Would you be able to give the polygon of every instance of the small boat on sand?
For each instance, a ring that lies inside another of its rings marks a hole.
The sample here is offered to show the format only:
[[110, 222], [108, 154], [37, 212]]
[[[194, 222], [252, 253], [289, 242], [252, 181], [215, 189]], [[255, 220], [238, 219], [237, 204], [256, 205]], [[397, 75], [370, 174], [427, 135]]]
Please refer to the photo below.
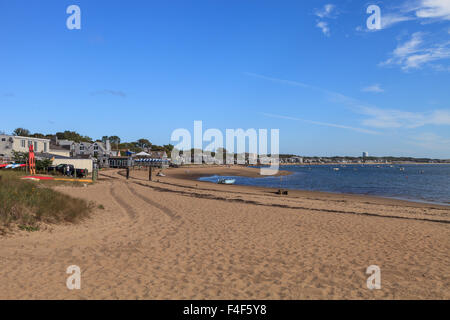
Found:
[[237, 181], [234, 179], [219, 179], [218, 182], [218, 184], [224, 184], [231, 185], [235, 183]]

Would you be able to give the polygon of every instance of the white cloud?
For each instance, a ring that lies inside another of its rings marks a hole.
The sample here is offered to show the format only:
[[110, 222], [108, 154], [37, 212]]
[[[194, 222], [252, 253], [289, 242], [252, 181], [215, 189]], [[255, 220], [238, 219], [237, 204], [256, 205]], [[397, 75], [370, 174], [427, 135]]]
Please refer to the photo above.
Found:
[[[366, 116], [361, 122], [363, 126], [382, 129], [412, 129], [422, 127], [427, 125], [442, 126], [450, 126], [450, 109], [435, 110], [427, 112], [413, 112], [391, 109], [383, 109], [373, 106], [368, 105], [351, 97], [325, 89], [300, 82], [268, 77], [253, 73], [244, 73], [247, 75], [265, 80], [287, 85], [309, 89], [321, 92], [329, 97], [333, 102], [342, 104], [355, 113]], [[307, 122], [314, 124], [330, 126], [353, 130], [366, 133], [374, 134], [378, 134], [378, 132], [362, 128], [352, 127], [337, 124], [323, 123], [315, 121], [276, 115], [270, 115], [274, 117]], [[269, 114], [264, 115], [269, 116]]]
[[416, 18], [409, 16], [404, 15], [400, 14], [391, 13], [387, 14], [382, 14], [381, 19], [381, 29], [385, 29], [395, 24], [406, 21], [414, 20]]
[[450, 20], [450, 0], [421, 0], [418, 7], [414, 10], [417, 17], [420, 18], [446, 20]]
[[384, 92], [384, 88], [383, 90], [379, 84], [375, 84], [370, 86], [369, 86], [362, 89], [363, 93], [364, 92], [381, 93]]
[[299, 118], [288, 116], [279, 115], [267, 113], [262, 113], [263, 116], [274, 118], [289, 120], [299, 121], [316, 125], [336, 128], [350, 130], [362, 133], [369, 134], [373, 134], [375, 135], [380, 133], [378, 132], [367, 129], [349, 126], [338, 124], [322, 122], [310, 120], [307, 120]]
[[[395, 13], [391, 12], [385, 14], [383, 10], [381, 16], [380, 22], [381, 20], [381, 28], [380, 30], [386, 29], [398, 23], [408, 21], [414, 20], [418, 19], [414, 16], [410, 15], [409, 16], [403, 13]], [[369, 29], [365, 26], [360, 25], [356, 27], [356, 31], [359, 32], [373, 32], [380, 31], [377, 29]]]
[[328, 23], [321, 21], [319, 22], [318, 22], [316, 26], [322, 30], [323, 34], [327, 35], [325, 36], [330, 36], [330, 29], [328, 25]]
[[436, 110], [429, 112], [412, 112], [396, 110], [390, 110], [373, 107], [361, 107], [358, 113], [360, 113], [370, 117], [362, 121], [363, 125], [376, 128], [406, 128], [410, 129], [422, 127], [426, 125], [450, 125], [450, 110]]
[[410, 137], [409, 141], [410, 143], [428, 150], [441, 151], [448, 151], [450, 148], [450, 139], [440, 136], [434, 133], [429, 132], [425, 132], [415, 136]]
[[425, 33], [417, 32], [412, 35], [410, 40], [398, 45], [396, 49], [391, 54], [391, 58], [390, 58], [379, 65], [399, 65], [405, 71], [413, 69], [418, 69], [431, 62], [450, 58], [450, 41], [435, 44], [427, 43], [431, 41], [425, 41]]
[[[398, 23], [407, 21], [418, 20], [422, 22], [430, 22], [446, 20], [450, 20], [450, 0], [406, 0], [402, 5], [398, 6], [394, 9], [382, 9], [381, 14], [381, 29], [386, 29]], [[373, 31], [366, 29], [360, 28], [356, 31]]]
[[323, 8], [315, 10], [315, 15], [321, 19], [317, 21], [316, 27], [320, 28], [323, 34], [327, 36], [330, 36], [331, 32], [328, 22], [324, 21], [326, 19], [332, 18], [336, 18], [338, 14], [337, 9], [336, 11], [336, 6], [332, 4], [326, 4]]
[[431, 66], [435, 71], [442, 72], [450, 72], [450, 66], [445, 66], [441, 64], [434, 64]]
[[328, 18], [332, 17], [335, 12], [335, 5], [331, 4], [326, 4], [323, 8], [315, 11], [315, 15], [321, 18]]

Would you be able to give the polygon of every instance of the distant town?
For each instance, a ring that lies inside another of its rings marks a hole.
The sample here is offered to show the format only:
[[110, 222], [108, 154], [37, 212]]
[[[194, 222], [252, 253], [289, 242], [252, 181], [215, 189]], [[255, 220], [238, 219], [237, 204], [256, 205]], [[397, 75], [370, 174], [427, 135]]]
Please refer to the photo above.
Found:
[[[43, 169], [50, 165], [69, 164], [78, 169], [86, 169], [91, 173], [94, 167], [101, 168], [123, 168], [135, 165], [141, 165], [165, 167], [170, 165], [197, 164], [220, 164], [215, 153], [192, 149], [188, 152], [180, 152], [179, 156], [171, 158], [171, 154], [174, 150], [174, 146], [170, 144], [161, 146], [153, 144], [147, 139], [143, 138], [133, 142], [124, 142], [117, 136], [105, 136], [96, 140], [73, 131], [58, 132], [54, 134], [31, 133], [28, 129], [18, 128], [10, 134], [0, 133], [0, 163], [26, 162], [26, 155], [31, 145], [33, 145], [39, 165]], [[281, 154], [277, 157], [282, 165], [335, 164], [374, 164], [417, 163], [450, 163], [450, 159], [413, 158], [409, 157], [393, 157], [389, 156], [379, 157], [370, 156], [368, 152], [363, 152], [360, 157], [340, 156], [331, 157], [303, 156], [288, 154]], [[270, 164], [270, 155], [264, 156], [252, 154], [237, 154], [228, 152], [223, 148], [223, 162], [245, 164]]]

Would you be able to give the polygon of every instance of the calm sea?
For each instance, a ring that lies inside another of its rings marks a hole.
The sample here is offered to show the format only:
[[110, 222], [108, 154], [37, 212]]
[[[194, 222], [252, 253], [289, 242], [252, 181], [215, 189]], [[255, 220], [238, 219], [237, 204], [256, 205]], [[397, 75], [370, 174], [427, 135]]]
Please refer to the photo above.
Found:
[[[337, 193], [348, 193], [379, 196], [393, 198], [450, 205], [450, 165], [445, 164], [433, 165], [428, 165], [344, 165], [291, 166], [282, 166], [280, 170], [292, 171], [292, 175], [280, 177], [251, 178], [245, 177], [228, 177], [236, 179], [236, 184], [241, 185], [291, 189], [315, 191], [323, 191]], [[220, 177], [217, 176], [199, 178], [203, 181], [217, 182]]]

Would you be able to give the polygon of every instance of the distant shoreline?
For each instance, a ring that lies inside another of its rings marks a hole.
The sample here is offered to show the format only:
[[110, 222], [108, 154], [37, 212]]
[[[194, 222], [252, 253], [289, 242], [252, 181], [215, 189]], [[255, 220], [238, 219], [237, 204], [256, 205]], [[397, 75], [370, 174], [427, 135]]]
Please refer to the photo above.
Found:
[[280, 163], [280, 166], [313, 166], [334, 165], [342, 166], [347, 165], [356, 165], [360, 166], [365, 165], [377, 165], [381, 166], [392, 165], [450, 165], [450, 163], [430, 163], [408, 162], [404, 162], [382, 163], [377, 163], [370, 162], [366, 163]]
[[[204, 177], [221, 176], [256, 178], [265, 178], [259, 174], [259, 168], [242, 166], [237, 165], [231, 166], [215, 166], [200, 165], [166, 169], [163, 173], [169, 178], [173, 178], [179, 180], [183, 180], [190, 185], [194, 183], [195, 185], [200, 184], [206, 184], [222, 190], [240, 190], [245, 191], [252, 190], [270, 194], [275, 194], [279, 188], [251, 185], [235, 185], [229, 186], [216, 184], [209, 181], [202, 181], [197, 179]], [[313, 196], [326, 199], [340, 199], [344, 201], [360, 201], [364, 199], [368, 201], [375, 201], [381, 204], [388, 204], [405, 205], [422, 208], [442, 208], [449, 209], [450, 204], [419, 200], [385, 196], [338, 192], [322, 191], [312, 191], [305, 189], [298, 189], [282, 188], [289, 191], [289, 197], [308, 197]], [[289, 176], [295, 172], [285, 170], [281, 170], [276, 176]]]

